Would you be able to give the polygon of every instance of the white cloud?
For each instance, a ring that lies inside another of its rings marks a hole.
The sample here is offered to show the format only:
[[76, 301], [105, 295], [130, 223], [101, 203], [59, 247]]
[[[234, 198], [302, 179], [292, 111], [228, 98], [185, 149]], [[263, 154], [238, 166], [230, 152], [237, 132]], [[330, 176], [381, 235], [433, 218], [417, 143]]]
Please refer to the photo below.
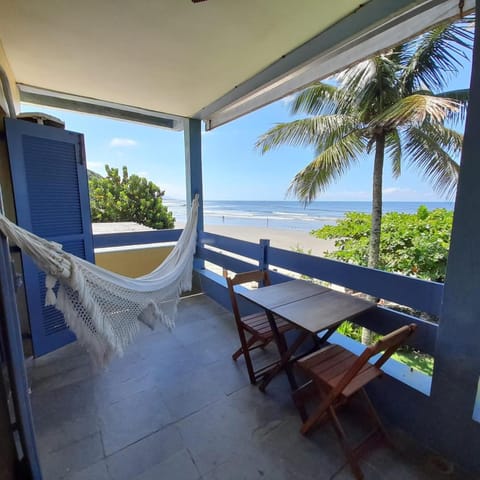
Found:
[[87, 167], [91, 169], [97, 169], [102, 168], [104, 167], [104, 163], [100, 162], [88, 161], [87, 159]]
[[385, 195], [409, 195], [417, 193], [414, 190], [407, 188], [389, 187], [383, 189], [382, 192]]
[[134, 140], [129, 138], [121, 138], [115, 137], [110, 141], [109, 146], [110, 148], [125, 147], [133, 147], [137, 145], [137, 141]]
[[186, 199], [186, 189], [185, 185], [181, 184], [172, 184], [158, 181], [154, 182], [165, 192], [166, 197], [173, 199]]

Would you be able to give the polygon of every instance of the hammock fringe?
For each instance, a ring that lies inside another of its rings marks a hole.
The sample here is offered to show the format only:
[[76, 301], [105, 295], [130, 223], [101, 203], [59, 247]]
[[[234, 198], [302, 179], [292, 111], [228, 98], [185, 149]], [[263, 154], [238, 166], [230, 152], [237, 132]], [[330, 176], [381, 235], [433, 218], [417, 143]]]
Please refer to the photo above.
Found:
[[[157, 323], [161, 322], [169, 328], [174, 328], [179, 298], [182, 292], [190, 290], [192, 285], [193, 257], [195, 253], [198, 211], [198, 194], [193, 201], [189, 219], [177, 243], [163, 263], [151, 273], [135, 279], [122, 276], [106, 270], [62, 250], [61, 245], [41, 238], [19, 227], [0, 214], [0, 229], [7, 238], [32, 258], [39, 268], [46, 273], [45, 282], [46, 289], [45, 306], [53, 306], [63, 313], [66, 323], [76, 335], [79, 342], [85, 345], [97, 365], [104, 366], [115, 355], [121, 356], [140, 330], [142, 324], [153, 329]], [[58, 282], [59, 286], [56, 295], [54, 289]]]

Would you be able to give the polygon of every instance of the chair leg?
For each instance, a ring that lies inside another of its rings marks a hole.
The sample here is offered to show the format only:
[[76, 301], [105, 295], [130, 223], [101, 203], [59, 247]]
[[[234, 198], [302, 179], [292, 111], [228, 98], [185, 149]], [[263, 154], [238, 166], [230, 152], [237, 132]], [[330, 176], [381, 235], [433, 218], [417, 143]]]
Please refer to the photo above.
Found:
[[252, 362], [250, 356], [249, 347], [249, 343], [252, 339], [251, 337], [249, 341], [247, 341], [244, 329], [237, 325], [239, 336], [241, 343], [241, 349], [244, 356], [245, 361], [250, 382], [252, 385], [256, 385], [256, 378], [255, 373]]
[[312, 380], [299, 387], [299, 388], [292, 392], [292, 398], [301, 418], [302, 422], [306, 422], [308, 418], [307, 412], [305, 406], [306, 401], [310, 398], [317, 393], [315, 386]]
[[360, 391], [366, 403], [369, 414], [377, 428], [381, 433], [388, 444], [393, 448], [393, 444], [378, 414], [369, 397], [364, 388], [363, 387]]
[[360, 468], [357, 457], [353, 449], [349, 446], [345, 432], [338, 419], [333, 406], [328, 406], [328, 413], [331, 419], [336, 433], [339, 439], [341, 445], [344, 451], [354, 476], [358, 480], [362, 480], [364, 477], [363, 473]]
[[[232, 358], [235, 362], [243, 353], [243, 348], [241, 345], [232, 355]], [[247, 342], [247, 349], [250, 350], [252, 346], [256, 343], [257, 339], [254, 338], [256, 337], [251, 337]]]
[[331, 398], [327, 396], [321, 403], [319, 407], [313, 412], [303, 424], [300, 431], [305, 436], [321, 419], [327, 412], [328, 408], [331, 403]]

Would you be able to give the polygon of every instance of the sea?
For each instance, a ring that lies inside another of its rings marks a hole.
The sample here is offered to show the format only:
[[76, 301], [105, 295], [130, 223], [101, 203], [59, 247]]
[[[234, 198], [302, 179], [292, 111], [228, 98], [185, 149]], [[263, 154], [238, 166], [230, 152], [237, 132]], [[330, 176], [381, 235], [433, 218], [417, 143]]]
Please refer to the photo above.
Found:
[[[279, 229], [288, 229], [306, 231], [319, 228], [325, 225], [333, 225], [339, 220], [343, 218], [346, 212], [358, 212], [371, 213], [371, 202], [365, 201], [314, 201], [306, 206], [297, 201], [215, 201], [205, 200], [204, 205], [204, 225], [222, 225], [263, 227]], [[401, 202], [383, 201], [383, 213], [394, 211], [404, 213], [415, 213], [421, 205], [425, 205], [429, 210], [439, 208], [453, 210], [454, 202]], [[178, 224], [183, 224], [186, 220], [186, 203], [180, 200], [164, 199], [163, 203], [174, 215]]]

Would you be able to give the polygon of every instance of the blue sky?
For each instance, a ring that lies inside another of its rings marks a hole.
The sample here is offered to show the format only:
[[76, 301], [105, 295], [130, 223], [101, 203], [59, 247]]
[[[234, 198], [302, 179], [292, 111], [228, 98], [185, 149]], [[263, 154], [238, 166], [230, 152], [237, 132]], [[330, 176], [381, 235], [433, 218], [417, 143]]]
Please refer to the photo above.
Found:
[[[254, 149], [254, 143], [258, 137], [276, 123], [292, 120], [287, 98], [265, 107], [244, 117], [202, 135], [203, 155], [204, 199], [209, 200], [284, 200], [291, 179], [313, 159], [313, 149], [282, 147], [263, 156]], [[136, 173], [153, 181], [165, 191], [165, 197], [185, 199], [185, 178], [183, 132], [172, 132], [158, 128], [82, 114], [25, 104], [21, 111], [41, 111], [65, 120], [66, 129], [84, 133], [88, 168], [103, 174], [105, 164], [116, 167], [127, 166], [131, 174]], [[432, 201], [443, 200], [434, 193], [428, 184], [421, 179], [416, 171], [405, 168], [400, 179], [394, 180], [387, 161], [384, 176], [384, 201]], [[371, 180], [373, 163], [369, 158], [356, 166], [316, 200], [330, 200], [364, 201], [371, 199]], [[465, 68], [449, 85], [450, 89], [468, 88], [470, 77], [470, 62], [466, 62]]]

